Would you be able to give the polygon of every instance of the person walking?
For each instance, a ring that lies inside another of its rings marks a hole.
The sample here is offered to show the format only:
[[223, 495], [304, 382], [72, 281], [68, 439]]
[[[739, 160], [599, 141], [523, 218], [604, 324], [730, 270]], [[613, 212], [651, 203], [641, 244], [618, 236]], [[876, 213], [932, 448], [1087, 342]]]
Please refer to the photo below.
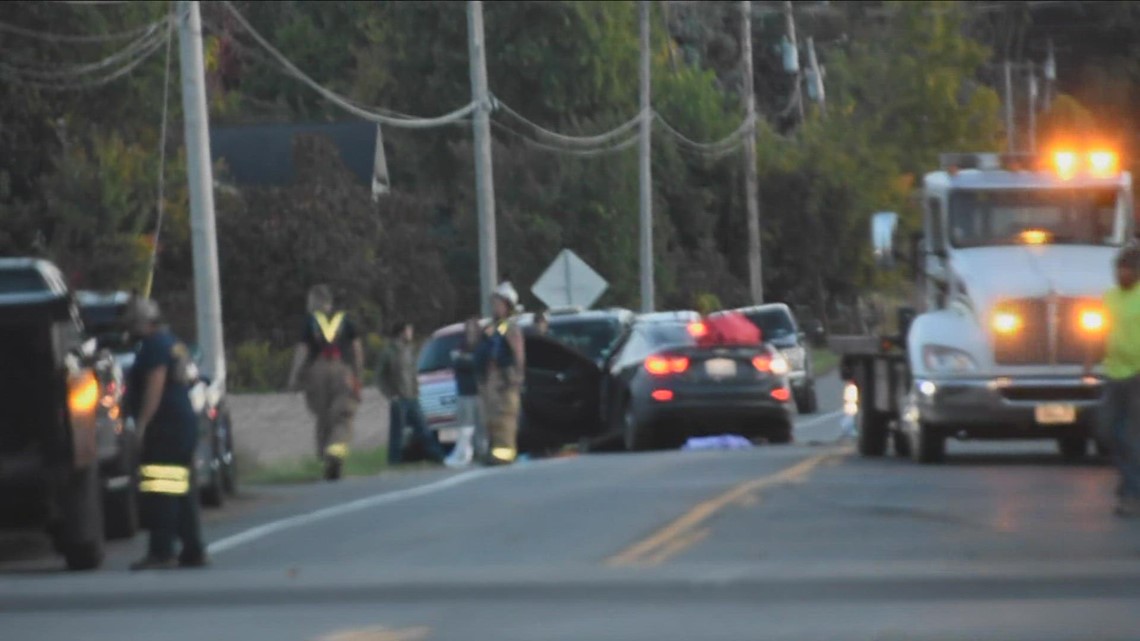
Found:
[[335, 311], [332, 291], [325, 285], [317, 285], [310, 290], [308, 298], [308, 311], [299, 342], [296, 347], [288, 384], [290, 390], [297, 390], [302, 382], [308, 407], [316, 418], [315, 435], [317, 457], [324, 462], [324, 479], [331, 481], [340, 479], [352, 436], [352, 422], [361, 401], [361, 385], [363, 369], [363, 346], [356, 328], [343, 311]]
[[[1086, 363], [1085, 374], [1091, 374], [1093, 362], [1103, 359], [1103, 372], [1106, 378], [1104, 395], [1101, 410], [1101, 436], [1108, 441], [1114, 463], [1121, 477], [1117, 488], [1118, 504], [1115, 512], [1122, 517], [1140, 517], [1140, 287], [1137, 283], [1140, 278], [1140, 247], [1130, 246], [1121, 251], [1115, 262], [1116, 285], [1104, 294], [1104, 341], [1098, 344]], [[1098, 328], [1095, 320], [1083, 321], [1086, 330]]]
[[392, 328], [389, 343], [381, 355], [377, 373], [377, 381], [381, 392], [389, 401], [389, 440], [388, 459], [390, 466], [402, 463], [404, 428], [411, 428], [414, 442], [420, 445], [429, 459], [437, 463], [443, 463], [445, 456], [443, 450], [434, 436], [428, 431], [424, 414], [419, 401], [419, 391], [414, 340], [414, 326], [410, 323], [399, 323]]
[[480, 417], [477, 375], [474, 358], [474, 352], [480, 341], [480, 325], [478, 317], [471, 317], [464, 324], [464, 341], [460, 348], [452, 353], [453, 365], [458, 395], [456, 416], [459, 427], [459, 434], [454, 448], [445, 462], [449, 467], [462, 467], [470, 464], [475, 457], [481, 458], [485, 456], [486, 448]]
[[484, 411], [483, 421], [487, 428], [490, 450], [485, 462], [491, 465], [504, 465], [513, 463], [517, 455], [517, 439], [525, 365], [525, 345], [523, 335], [514, 317], [518, 307], [518, 294], [509, 282], [503, 282], [495, 290], [492, 296], [493, 319], [486, 331], [486, 336], [476, 353], [476, 368], [479, 373], [481, 406]]
[[[133, 571], [175, 567], [202, 567], [208, 563], [200, 525], [194, 467], [194, 458], [198, 437], [198, 421], [189, 397], [189, 375], [190, 355], [186, 345], [160, 324], [161, 315], [158, 305], [149, 299], [134, 298], [128, 306], [126, 320], [131, 332], [140, 342], [128, 381], [128, 408], [135, 421], [142, 445], [140, 460], [140, 489], [144, 518], [150, 525], [148, 550], [144, 557], [130, 566]], [[176, 539], [182, 544], [177, 557], [174, 550]]]

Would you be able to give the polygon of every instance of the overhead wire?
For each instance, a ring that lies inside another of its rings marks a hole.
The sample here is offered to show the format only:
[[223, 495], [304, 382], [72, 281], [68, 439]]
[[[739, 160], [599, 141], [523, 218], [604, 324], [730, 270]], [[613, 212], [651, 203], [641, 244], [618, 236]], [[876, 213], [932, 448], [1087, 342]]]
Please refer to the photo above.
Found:
[[595, 157], [619, 152], [631, 148], [639, 141], [640, 136], [636, 134], [625, 140], [608, 146], [591, 149], [577, 149], [548, 144], [529, 137], [498, 121], [491, 120], [491, 126], [519, 138], [526, 145], [539, 150], [580, 157]]
[[87, 76], [122, 65], [128, 65], [152, 54], [169, 38], [169, 31], [161, 29], [166, 21], [160, 21], [148, 26], [144, 34], [113, 53], [96, 62], [63, 66], [35, 63], [31, 66], [19, 66], [8, 63], [0, 63], [9, 72], [44, 82]]
[[330, 102], [344, 110], [366, 120], [398, 128], [421, 129], [432, 128], [452, 124], [472, 114], [478, 106], [474, 101], [449, 113], [437, 117], [427, 118], [414, 117], [394, 112], [383, 112], [365, 107], [355, 101], [325, 87], [303, 72], [254, 28], [229, 0], [223, 0], [222, 4], [253, 39], [290, 75], [315, 91]]
[[9, 33], [17, 36], [54, 43], [77, 44], [100, 44], [133, 38], [144, 34], [163, 21], [160, 20], [150, 24], [144, 25], [124, 31], [105, 34], [61, 34], [31, 29], [3, 22], [0, 22], [0, 32]]
[[162, 105], [159, 138], [159, 156], [157, 182], [156, 220], [148, 272], [144, 292], [144, 298], [150, 298], [157, 264], [157, 256], [165, 212], [165, 182], [166, 150], [171, 69], [171, 55], [174, 22], [172, 18], [168, 23], [165, 58]]
[[107, 58], [97, 63], [69, 68], [65, 71], [45, 71], [16, 67], [0, 61], [0, 76], [20, 84], [50, 91], [67, 91], [93, 88], [109, 84], [127, 75], [152, 56], [169, 38], [167, 34], [146, 42], [141, 49], [132, 47], [129, 55], [114, 54], [116, 63], [124, 63], [118, 68], [102, 74], [103, 68], [111, 65]]
[[739, 146], [745, 139], [746, 135], [751, 135], [755, 130], [755, 115], [747, 118], [732, 132], [718, 140], [709, 142], [700, 142], [690, 139], [673, 126], [658, 112], [653, 112], [657, 121], [667, 133], [684, 146], [696, 151], [716, 153]]
[[501, 111], [533, 129], [539, 136], [546, 137], [555, 143], [570, 146], [577, 146], [590, 147], [604, 145], [639, 126], [646, 112], [639, 113], [629, 120], [606, 132], [594, 135], [576, 136], [564, 134], [547, 129], [530, 120], [509, 106], [496, 98], [495, 105], [496, 111]]

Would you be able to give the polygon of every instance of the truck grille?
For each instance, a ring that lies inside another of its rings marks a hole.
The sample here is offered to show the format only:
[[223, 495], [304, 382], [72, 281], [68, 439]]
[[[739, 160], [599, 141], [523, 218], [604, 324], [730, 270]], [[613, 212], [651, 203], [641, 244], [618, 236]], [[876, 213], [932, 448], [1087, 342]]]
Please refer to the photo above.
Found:
[[1098, 303], [1095, 299], [1068, 297], [1051, 297], [1032, 299], [1012, 299], [1001, 302], [997, 307], [1003, 311], [1014, 313], [1021, 319], [1022, 325], [1018, 332], [1006, 335], [994, 333], [995, 363], [1003, 365], [1082, 364], [1089, 345], [1079, 325], [1080, 311]]

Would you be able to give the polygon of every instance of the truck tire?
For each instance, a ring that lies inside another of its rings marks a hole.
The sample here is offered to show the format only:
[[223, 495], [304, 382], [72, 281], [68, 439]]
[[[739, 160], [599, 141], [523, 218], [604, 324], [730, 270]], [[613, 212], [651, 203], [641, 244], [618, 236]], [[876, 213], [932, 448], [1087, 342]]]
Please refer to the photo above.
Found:
[[1058, 448], [1063, 458], [1067, 461], [1078, 461], [1084, 458], [1088, 453], [1089, 447], [1089, 439], [1082, 436], [1067, 436], [1058, 438]]
[[861, 456], [875, 458], [884, 456], [887, 448], [889, 425], [885, 416], [871, 408], [867, 408], [860, 404], [856, 418], [857, 441], [858, 451]]
[[60, 496], [62, 521], [55, 533], [55, 547], [63, 554], [68, 570], [79, 571], [91, 570], [100, 566], [104, 557], [104, 518], [101, 481], [97, 465], [91, 465], [86, 468], [72, 473], [66, 483]]
[[227, 409], [222, 415], [224, 422], [224, 428], [222, 458], [222, 484], [226, 494], [232, 497], [237, 495], [238, 478], [236, 455], [233, 448], [232, 425], [230, 414]]
[[795, 402], [798, 413], [802, 415], [815, 414], [818, 410], [818, 400], [815, 388], [814, 383], [810, 383], [801, 390], [795, 396]]
[[914, 440], [911, 444], [912, 456], [915, 462], [923, 464], [942, 463], [945, 459], [946, 439], [945, 435], [925, 424], [919, 423], [917, 432], [914, 436]]
[[899, 458], [911, 458], [911, 442], [907, 435], [900, 430], [897, 429], [892, 432], [892, 443], [895, 456]]

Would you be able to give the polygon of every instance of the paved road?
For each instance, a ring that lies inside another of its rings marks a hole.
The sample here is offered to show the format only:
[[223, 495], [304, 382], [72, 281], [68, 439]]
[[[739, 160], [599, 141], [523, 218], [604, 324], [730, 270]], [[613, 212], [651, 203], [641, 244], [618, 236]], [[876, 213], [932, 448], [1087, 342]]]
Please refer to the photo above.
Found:
[[[796, 445], [748, 451], [587, 456], [470, 473], [432, 471], [324, 486], [259, 491], [259, 500], [209, 524], [216, 566], [206, 571], [129, 574], [124, 568], [142, 541], [115, 547], [107, 571], [81, 576], [58, 573], [52, 560], [0, 563], [0, 629], [5, 640], [102, 639], [394, 640], [769, 639], [807, 640], [1030, 639], [1140, 639], [1140, 523], [1118, 521], [1110, 515], [1112, 476], [1102, 465], [1063, 465], [1047, 445], [953, 445], [947, 466], [921, 467], [894, 460], [861, 460], [833, 441], [839, 434], [837, 414], [800, 418]], [[837, 381], [828, 382], [825, 408], [836, 408]]]

